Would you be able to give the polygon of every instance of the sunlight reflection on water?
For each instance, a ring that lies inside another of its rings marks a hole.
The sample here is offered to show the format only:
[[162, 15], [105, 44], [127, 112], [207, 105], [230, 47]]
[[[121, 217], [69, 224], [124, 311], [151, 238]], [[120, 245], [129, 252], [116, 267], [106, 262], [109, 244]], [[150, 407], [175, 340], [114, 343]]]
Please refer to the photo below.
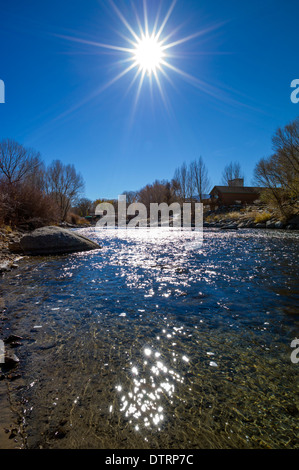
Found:
[[121, 406], [120, 411], [128, 418], [130, 423], [134, 423], [135, 430], [139, 430], [141, 425], [150, 428], [156, 427], [160, 431], [160, 427], [164, 420], [165, 405], [164, 402], [166, 401], [172, 404], [175, 390], [175, 382], [183, 383], [183, 378], [176, 371], [169, 367], [159, 359], [161, 355], [158, 351], [154, 351], [147, 347], [142, 350], [145, 358], [142, 364], [142, 371], [135, 366], [131, 367], [131, 390], [123, 395], [124, 387], [121, 385], [116, 386], [116, 390], [121, 393]]
[[[80, 232], [102, 244], [102, 250], [62, 257], [25, 260], [17, 274], [5, 278], [5, 301], [9, 308], [7, 313], [16, 332], [28, 339], [19, 351], [24, 387], [20, 386], [17, 380], [11, 384], [27, 430], [28, 447], [68, 447], [140, 448], [147, 446], [154, 448], [253, 447], [295, 447], [298, 412], [296, 401], [297, 384], [294, 366], [290, 360], [290, 342], [298, 333], [298, 235], [246, 231], [238, 233], [206, 232], [203, 245], [199, 250], [185, 250], [183, 246], [193, 238], [191, 233], [158, 234], [154, 240], [136, 231], [126, 238], [119, 237], [117, 231], [96, 233], [90, 228]], [[64, 437], [60, 441], [55, 438], [57, 428]]]

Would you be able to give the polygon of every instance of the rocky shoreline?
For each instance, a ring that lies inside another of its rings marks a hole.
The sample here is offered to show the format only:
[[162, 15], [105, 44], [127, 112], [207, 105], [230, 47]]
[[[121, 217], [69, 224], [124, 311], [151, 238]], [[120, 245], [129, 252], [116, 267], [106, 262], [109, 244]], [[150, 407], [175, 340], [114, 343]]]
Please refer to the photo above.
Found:
[[1, 228], [0, 231], [0, 275], [18, 267], [17, 262], [19, 260], [23, 257], [18, 254], [12, 253], [8, 246], [12, 243], [18, 243], [23, 235], [25, 235], [23, 231], [16, 230], [12, 230], [9, 228]]
[[299, 230], [299, 224], [292, 224], [284, 223], [281, 221], [267, 221], [266, 223], [258, 222], [256, 223], [252, 221], [240, 222], [236, 222], [233, 220], [227, 220], [229, 221], [209, 222], [204, 222], [203, 225], [204, 228], [212, 228], [225, 229], [229, 230], [232, 229], [236, 230], [241, 229], [253, 229], [284, 230]]
[[[0, 442], [0, 448], [5, 449], [17, 449], [22, 447], [20, 440], [20, 428], [17, 415], [12, 409], [10, 400], [9, 383], [19, 377], [17, 370], [18, 359], [14, 351], [14, 347], [17, 346], [18, 341], [11, 341], [14, 339], [7, 326], [7, 319], [5, 313], [5, 306], [3, 298], [0, 296], [0, 337], [5, 345], [5, 364], [1, 364], [0, 375], [0, 400], [2, 412], [1, 413]], [[0, 276], [18, 267], [17, 263], [22, 257], [11, 252], [9, 248], [10, 243], [14, 243], [18, 242], [24, 233], [18, 230], [12, 230], [3, 226], [0, 230]]]
[[[12, 229], [9, 227], [2, 227], [0, 230], [0, 276], [6, 272], [8, 272], [18, 267], [17, 262], [25, 256], [32, 253], [23, 253], [19, 250], [14, 250], [13, 247], [19, 246], [22, 238], [26, 236], [30, 235], [34, 232], [28, 230], [24, 230]], [[66, 229], [83, 228], [83, 225], [77, 226], [66, 223], [62, 223], [57, 229]], [[43, 230], [47, 228], [43, 228], [39, 230]], [[49, 243], [49, 240], [46, 241]], [[59, 241], [62, 243], [62, 240]], [[88, 240], [85, 241], [88, 243]]]
[[283, 220], [277, 213], [271, 211], [263, 206], [250, 206], [246, 208], [241, 208], [237, 206], [236, 207], [226, 208], [219, 208], [219, 210], [207, 212], [204, 216], [204, 222], [203, 226], [206, 228], [231, 229], [237, 230], [240, 229], [256, 229], [279, 230], [299, 230], [299, 214], [294, 215], [287, 220]]

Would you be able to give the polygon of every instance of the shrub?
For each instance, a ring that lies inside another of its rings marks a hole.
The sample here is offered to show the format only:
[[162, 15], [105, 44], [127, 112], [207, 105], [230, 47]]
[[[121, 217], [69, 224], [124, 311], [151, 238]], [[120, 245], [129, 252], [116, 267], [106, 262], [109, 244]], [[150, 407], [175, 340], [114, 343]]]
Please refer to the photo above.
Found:
[[71, 212], [70, 211], [67, 215], [67, 222], [72, 224], [75, 225], [84, 225], [89, 223], [86, 219], [81, 217], [75, 213]]
[[272, 218], [272, 214], [266, 211], [257, 214], [254, 221], [256, 223], [265, 223], [271, 219]]
[[0, 185], [0, 222], [6, 225], [10, 225], [15, 227], [26, 224], [28, 227], [33, 229], [45, 225], [55, 224], [59, 219], [59, 214], [58, 207], [50, 196], [45, 194], [41, 189], [25, 183], [20, 183], [12, 185], [3, 181]]

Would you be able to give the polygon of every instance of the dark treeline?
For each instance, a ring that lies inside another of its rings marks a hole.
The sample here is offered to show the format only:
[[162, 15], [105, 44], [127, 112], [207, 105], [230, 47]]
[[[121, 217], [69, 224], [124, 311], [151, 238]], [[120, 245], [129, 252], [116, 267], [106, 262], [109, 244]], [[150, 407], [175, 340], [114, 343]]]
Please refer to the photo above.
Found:
[[14, 140], [7, 139], [0, 142], [0, 221], [1, 225], [19, 226], [25, 224], [33, 228], [47, 224], [57, 223], [67, 220], [70, 210], [84, 189], [84, 183], [82, 177], [71, 164], [65, 165], [59, 160], [55, 160], [47, 167], [42, 160], [40, 153], [30, 148], [25, 147]]

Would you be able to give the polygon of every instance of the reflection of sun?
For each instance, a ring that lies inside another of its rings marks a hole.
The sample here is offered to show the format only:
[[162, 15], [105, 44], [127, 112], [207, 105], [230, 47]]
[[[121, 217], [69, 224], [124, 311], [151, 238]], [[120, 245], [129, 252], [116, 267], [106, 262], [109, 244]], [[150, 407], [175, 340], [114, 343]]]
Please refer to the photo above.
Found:
[[156, 352], [147, 347], [143, 351], [146, 358], [140, 369], [135, 366], [131, 367], [131, 382], [129, 391], [125, 393], [122, 385], [118, 385], [114, 388], [120, 393], [120, 410], [129, 421], [130, 424], [133, 424], [136, 431], [148, 429], [161, 431], [161, 427], [165, 419], [165, 404], [172, 405], [175, 398], [175, 382], [180, 383], [184, 383], [183, 377], [172, 369], [170, 369], [159, 359], [162, 353]]

